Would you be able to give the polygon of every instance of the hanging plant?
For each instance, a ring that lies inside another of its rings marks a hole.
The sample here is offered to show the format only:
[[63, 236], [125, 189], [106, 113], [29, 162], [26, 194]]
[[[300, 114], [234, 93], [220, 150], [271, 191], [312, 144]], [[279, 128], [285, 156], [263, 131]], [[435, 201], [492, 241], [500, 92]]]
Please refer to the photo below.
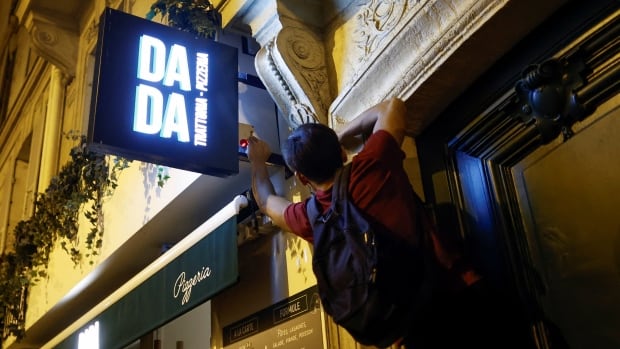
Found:
[[159, 188], [163, 188], [165, 184], [170, 178], [169, 171], [168, 173], [168, 168], [160, 165], [157, 165], [157, 183]]
[[[130, 165], [128, 160], [120, 158], [109, 159], [103, 154], [93, 152], [88, 149], [85, 137], [71, 131], [66, 137], [79, 143], [70, 150], [71, 158], [52, 179], [45, 192], [36, 194], [34, 213], [30, 219], [19, 221], [14, 230], [14, 248], [0, 257], [0, 326], [5, 329], [2, 336], [3, 341], [11, 334], [20, 340], [24, 334], [24, 305], [25, 291], [46, 276], [50, 254], [57, 242], [69, 255], [75, 266], [80, 264], [86, 256], [93, 265], [93, 257], [98, 255], [102, 246], [103, 228], [103, 219], [102, 204], [105, 197], [111, 195], [118, 185], [118, 174]], [[79, 215], [82, 210], [91, 225], [84, 244], [85, 252], [80, 249], [78, 234]]]
[[156, 15], [160, 15], [168, 21], [168, 25], [204, 38], [214, 39], [218, 30], [222, 27], [219, 14], [209, 0], [157, 0], [152, 5], [150, 10], [146, 15], [147, 19], [152, 20]]

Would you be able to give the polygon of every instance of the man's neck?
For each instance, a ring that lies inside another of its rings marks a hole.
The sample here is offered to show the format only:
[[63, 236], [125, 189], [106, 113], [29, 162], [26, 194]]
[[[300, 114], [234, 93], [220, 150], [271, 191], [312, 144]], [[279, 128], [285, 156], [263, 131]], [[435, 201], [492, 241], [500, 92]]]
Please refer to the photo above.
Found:
[[310, 181], [309, 183], [313, 190], [316, 191], [326, 191], [330, 189], [333, 186], [334, 180], [333, 178], [329, 180], [320, 184]]

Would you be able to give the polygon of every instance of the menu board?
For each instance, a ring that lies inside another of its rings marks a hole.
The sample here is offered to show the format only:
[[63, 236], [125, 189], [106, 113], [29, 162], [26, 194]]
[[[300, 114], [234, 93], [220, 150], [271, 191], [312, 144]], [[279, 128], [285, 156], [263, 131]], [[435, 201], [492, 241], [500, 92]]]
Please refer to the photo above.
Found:
[[323, 348], [324, 338], [323, 334], [322, 311], [318, 294], [315, 286], [290, 297], [258, 312], [227, 326], [223, 330], [224, 349], [312, 349]]

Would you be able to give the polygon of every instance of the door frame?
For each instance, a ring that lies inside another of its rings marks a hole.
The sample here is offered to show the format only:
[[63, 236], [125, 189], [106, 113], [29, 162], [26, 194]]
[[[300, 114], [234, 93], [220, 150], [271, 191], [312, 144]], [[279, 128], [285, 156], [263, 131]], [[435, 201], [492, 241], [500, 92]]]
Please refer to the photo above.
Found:
[[[597, 107], [620, 91], [620, 63], [613, 60], [620, 50], [620, 16], [617, 3], [613, 1], [590, 1], [586, 3], [570, 3], [561, 9], [493, 66], [453, 103], [416, 139], [425, 195], [440, 228], [456, 229], [463, 239], [465, 247], [485, 274], [497, 285], [519, 300], [533, 317], [542, 314], [542, 283], [534, 267], [513, 174], [513, 166], [537, 149], [559, 138], [566, 142], [573, 134], [573, 126], [591, 116]], [[547, 347], [547, 327], [536, 317], [533, 322], [533, 334], [542, 349]]]

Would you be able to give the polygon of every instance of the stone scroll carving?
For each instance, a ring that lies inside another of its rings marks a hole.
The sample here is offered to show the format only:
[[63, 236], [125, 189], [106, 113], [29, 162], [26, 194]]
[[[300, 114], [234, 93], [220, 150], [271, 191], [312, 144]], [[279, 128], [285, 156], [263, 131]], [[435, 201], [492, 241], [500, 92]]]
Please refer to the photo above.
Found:
[[31, 29], [31, 34], [33, 45], [39, 54], [55, 65], [62, 69], [63, 72], [71, 77], [75, 76], [76, 63], [77, 59], [77, 47], [78, 37], [75, 32], [57, 27], [51, 24], [43, 22], [36, 23]]
[[325, 51], [323, 44], [315, 34], [302, 26], [289, 26], [283, 28], [272, 41], [262, 47], [257, 55], [255, 65], [259, 75], [279, 107], [286, 115], [290, 127], [294, 128], [304, 123], [313, 122], [327, 123], [327, 110], [331, 101], [330, 85], [327, 70]]

